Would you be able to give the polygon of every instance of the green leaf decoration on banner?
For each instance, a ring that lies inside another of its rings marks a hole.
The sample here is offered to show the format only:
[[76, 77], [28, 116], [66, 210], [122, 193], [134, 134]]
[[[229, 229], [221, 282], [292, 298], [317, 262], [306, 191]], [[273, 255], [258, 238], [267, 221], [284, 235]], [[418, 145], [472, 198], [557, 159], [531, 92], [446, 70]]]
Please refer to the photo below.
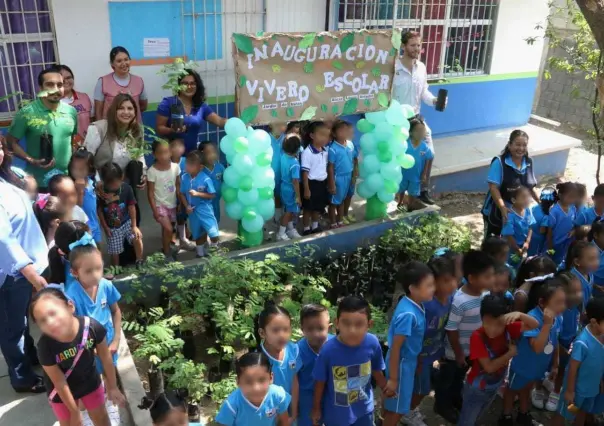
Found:
[[314, 69], [314, 64], [310, 62], [306, 62], [308, 63], [305, 63], [303, 68], [305, 73], [313, 73]]
[[238, 33], [234, 33], [233, 36], [234, 42], [238, 50], [239, 50], [247, 54], [249, 54], [253, 53], [253, 46], [252, 39], [247, 36], [243, 34]]
[[401, 30], [399, 29], [393, 29], [391, 40], [392, 46], [396, 49], [400, 49], [402, 41], [402, 37]]
[[277, 118], [278, 116], [278, 112], [276, 109], [271, 112], [271, 116]]
[[332, 110], [332, 112], [334, 115], [338, 113], [339, 109], [338, 105], [333, 105]]
[[264, 31], [257, 31], [255, 35], [257, 36], [255, 37], [263, 37], [264, 33]]
[[247, 81], [247, 77], [245, 75], [241, 75], [239, 78], [239, 85], [240, 87], [244, 87]]
[[268, 40], [264, 40], [263, 43], [263, 45], [268, 46], [269, 44]]
[[363, 100], [365, 101], [363, 102], [365, 106], [369, 108], [370, 106], [371, 108], [371, 100], [369, 99], [365, 99], [367, 100]]
[[242, 113], [240, 118], [243, 122], [247, 124], [253, 121], [256, 117], [258, 113], [259, 108], [258, 105], [253, 105], [244, 109]]
[[277, 34], [273, 34], [271, 37], [271, 39], [275, 40], [279, 37], [278, 36]]
[[389, 103], [389, 99], [387, 94], [382, 92], [378, 94], [378, 101], [379, 105], [385, 108], [388, 107]]
[[281, 66], [280, 66], [276, 64], [272, 66], [272, 71], [275, 73], [280, 73], [281, 69]]
[[391, 48], [390, 52], [390, 56], [395, 56], [397, 52], [397, 49], [393, 47], [394, 48]]
[[315, 90], [319, 93], [323, 93], [325, 91], [325, 87], [322, 85], [316, 85]]
[[371, 36], [367, 36], [366, 39], [366, 44], [367, 46], [372, 45], [373, 45], [373, 40]]
[[374, 77], [378, 77], [382, 75], [380, 68], [378, 67], [376, 67], [372, 69], [371, 72]]
[[291, 107], [289, 107], [288, 109], [287, 107], [286, 114], [288, 117], [292, 117], [294, 114], [294, 109]]
[[321, 43], [325, 42], [324, 41], [324, 36], [321, 35], [317, 37], [317, 40]]
[[312, 46], [314, 43], [316, 37], [316, 33], [308, 33], [310, 34], [305, 34], [301, 40], [300, 41], [298, 46], [302, 49], [306, 49]]
[[342, 112], [343, 115], [347, 115], [355, 113], [357, 109], [358, 103], [358, 99], [356, 98], [351, 98], [345, 102]]
[[336, 60], [337, 61], [333, 61], [332, 64], [333, 68], [340, 70], [344, 69], [343, 68], [343, 66], [341, 62]]
[[321, 111], [325, 113], [327, 113], [328, 109], [327, 105], [326, 104], [322, 104], [321, 107]]
[[361, 69], [367, 64], [363, 61], [360, 61], [355, 64], [356, 69]]
[[354, 42], [354, 33], [349, 33], [343, 37], [340, 42], [340, 48], [342, 53], [345, 53], [349, 48], [353, 46]]
[[316, 114], [317, 107], [311, 106], [307, 108], [306, 108], [302, 114], [300, 118], [300, 120], [311, 120]]

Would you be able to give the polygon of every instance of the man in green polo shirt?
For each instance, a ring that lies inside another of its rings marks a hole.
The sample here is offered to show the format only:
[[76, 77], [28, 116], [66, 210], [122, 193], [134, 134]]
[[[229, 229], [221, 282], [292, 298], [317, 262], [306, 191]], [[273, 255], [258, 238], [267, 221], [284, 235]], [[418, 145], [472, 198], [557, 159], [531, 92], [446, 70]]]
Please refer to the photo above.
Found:
[[[21, 109], [14, 118], [7, 135], [7, 140], [15, 155], [25, 160], [26, 164], [26, 172], [34, 176], [40, 187], [46, 187], [44, 180], [44, 175], [54, 168], [66, 174], [72, 151], [72, 137], [77, 134], [77, 113], [75, 108], [60, 101], [64, 93], [62, 76], [59, 71], [53, 68], [43, 70], [39, 75], [38, 80], [40, 91], [44, 94]], [[53, 160], [47, 163], [40, 156], [40, 136], [46, 133], [53, 136]], [[20, 147], [19, 141], [25, 137], [25, 151]]]

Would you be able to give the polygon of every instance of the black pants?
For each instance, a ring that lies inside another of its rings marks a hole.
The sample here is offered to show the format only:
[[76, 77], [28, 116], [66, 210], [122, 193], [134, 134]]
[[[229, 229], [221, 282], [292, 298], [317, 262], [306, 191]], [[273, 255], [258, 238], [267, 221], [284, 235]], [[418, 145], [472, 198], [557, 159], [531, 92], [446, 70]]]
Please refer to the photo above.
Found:
[[435, 405], [441, 408], [446, 407], [461, 406], [461, 402], [464, 382], [466, 374], [468, 370], [468, 366], [459, 367], [456, 361], [446, 360], [441, 361], [437, 380], [434, 387], [435, 389]]
[[502, 223], [493, 223], [492, 216], [491, 218], [483, 214], [484, 228], [484, 239], [485, 239], [491, 236], [500, 236], [502, 231]]

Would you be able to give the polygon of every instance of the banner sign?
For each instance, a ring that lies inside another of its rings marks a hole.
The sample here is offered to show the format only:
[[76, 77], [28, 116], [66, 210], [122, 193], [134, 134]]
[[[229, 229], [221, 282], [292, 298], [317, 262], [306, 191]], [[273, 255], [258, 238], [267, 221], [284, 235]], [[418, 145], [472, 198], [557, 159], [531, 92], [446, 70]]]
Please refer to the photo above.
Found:
[[233, 52], [236, 76], [236, 105], [239, 116], [244, 122], [252, 124], [317, 119], [329, 119], [336, 116], [382, 110], [389, 106], [395, 63], [401, 44], [401, 34], [399, 30], [360, 30], [314, 33], [283, 33], [233, 34]]

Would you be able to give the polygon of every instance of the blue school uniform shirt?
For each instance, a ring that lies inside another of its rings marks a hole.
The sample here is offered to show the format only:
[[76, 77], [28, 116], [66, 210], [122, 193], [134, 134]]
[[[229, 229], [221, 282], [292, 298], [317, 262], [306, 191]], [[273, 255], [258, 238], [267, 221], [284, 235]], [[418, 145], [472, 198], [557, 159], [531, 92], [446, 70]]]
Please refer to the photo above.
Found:
[[403, 181], [420, 182], [423, 171], [427, 161], [434, 159], [434, 155], [424, 140], [415, 148], [410, 140], [408, 143], [406, 153], [410, 155], [415, 159], [415, 163], [413, 167], [409, 169], [402, 169]]
[[88, 179], [87, 184], [84, 190], [82, 208], [88, 217], [88, 224], [90, 228], [91, 234], [96, 242], [98, 243], [102, 241], [101, 229], [97, 212], [97, 197], [95, 191], [94, 183], [92, 179]]
[[445, 326], [447, 322], [452, 303], [453, 297], [452, 294], [443, 305], [437, 298], [423, 304], [425, 311], [425, 322], [426, 326], [424, 336], [420, 357], [424, 365], [432, 365], [437, 360], [441, 359], [444, 355]]
[[577, 336], [578, 331], [579, 333], [580, 316], [581, 312], [580, 311], [579, 306], [574, 306], [566, 309], [562, 316], [562, 323], [560, 332], [559, 337], [559, 341], [567, 350], [570, 346], [570, 345]]
[[382, 351], [379, 341], [375, 335], [368, 333], [363, 341], [359, 346], [353, 347], [343, 344], [338, 338], [333, 338], [324, 344], [316, 361], [313, 371], [313, 378], [317, 381], [325, 382], [325, 386], [322, 407], [323, 424], [336, 425], [352, 425], [359, 419], [374, 412], [374, 401], [371, 383], [372, 372], [383, 371], [385, 367]]
[[555, 251], [553, 258], [558, 264], [563, 260], [566, 255], [569, 244], [570, 245], [572, 238], [568, 235], [574, 228], [576, 213], [575, 205], [570, 205], [566, 214], [557, 202], [550, 210], [548, 218], [548, 228], [552, 228], [552, 233], [553, 247]]
[[67, 259], [64, 259], [65, 271], [65, 281], [64, 286], [66, 291], [68, 291], [71, 286], [75, 283], [77, 283], [77, 279], [75, 278], [71, 272], [71, 268], [70, 263]]
[[593, 291], [593, 285], [594, 279], [593, 274], [589, 274], [587, 278], [580, 272], [576, 268], [572, 268], [571, 271], [574, 275], [578, 277], [578, 278], [581, 283], [583, 295], [583, 310], [586, 307], [588, 302], [591, 298]]
[[582, 226], [587, 225], [591, 226], [598, 216], [599, 216], [596, 211], [594, 207], [584, 207], [577, 212], [575, 222], [575, 226]]
[[[316, 360], [319, 354], [313, 351], [306, 338], [304, 336], [297, 344], [299, 351], [302, 367], [298, 372], [299, 386], [300, 391], [314, 392], [314, 380], [312, 374]], [[329, 334], [326, 342], [335, 336], [330, 334]]]
[[334, 140], [329, 146], [328, 151], [328, 163], [334, 165], [334, 173], [336, 176], [343, 175], [351, 175], [354, 168], [354, 159], [356, 159], [358, 155], [353, 143], [350, 141], [346, 141], [346, 146], [342, 145]]
[[542, 352], [538, 354], [534, 352], [529, 343], [529, 338], [535, 338], [539, 335], [543, 325], [543, 312], [540, 307], [536, 307], [527, 314], [538, 320], [539, 325], [536, 329], [524, 331], [518, 345], [518, 354], [512, 359], [511, 370], [514, 374], [518, 374], [524, 378], [535, 380], [543, 378], [545, 373], [549, 367], [559, 340], [559, 336], [562, 320], [561, 316], [555, 318], [550, 330], [548, 341], [553, 347], [554, 350], [549, 354]]
[[183, 174], [181, 185], [181, 191], [185, 196], [189, 205], [195, 209], [207, 210], [213, 212], [212, 199], [205, 199], [198, 197], [193, 197], [188, 193], [192, 189], [200, 192], [204, 192], [210, 194], [217, 194], [211, 178], [206, 173], [202, 172], [193, 177], [187, 173]]
[[579, 397], [586, 398], [596, 397], [600, 392], [600, 384], [604, 374], [604, 346], [600, 340], [590, 332], [590, 330], [586, 327], [575, 340], [570, 354], [570, 358], [581, 363], [577, 373], [575, 389], [575, 395]]
[[265, 349], [263, 344], [261, 344], [261, 348], [270, 361], [274, 378], [273, 381], [274, 384], [282, 387], [287, 393], [291, 394], [293, 380], [303, 365], [300, 355], [300, 351], [296, 343], [288, 342], [285, 348], [285, 352], [283, 360], [278, 360], [272, 357]]
[[282, 148], [282, 144], [285, 138], [285, 134], [281, 134], [279, 137], [275, 137], [272, 133], [270, 133], [271, 141], [271, 146], [273, 150], [273, 156], [271, 162], [271, 167], [275, 174], [275, 178], [276, 182], [280, 182], [280, 178], [281, 168], [280, 166], [281, 162], [281, 157], [283, 153]]
[[259, 407], [254, 406], [250, 401], [246, 399], [240, 389], [237, 389], [231, 393], [223, 403], [215, 419], [217, 423], [227, 426], [277, 426], [277, 417], [287, 411], [291, 401], [291, 396], [281, 387], [274, 384], [270, 384], [267, 394]]
[[203, 172], [207, 174], [212, 181], [215, 191], [216, 196], [212, 199], [212, 203], [217, 221], [221, 220], [220, 219], [220, 201], [222, 192], [223, 176], [225, 168], [220, 162], [216, 162], [212, 170], [206, 167], [204, 168]]
[[292, 179], [300, 179], [300, 164], [297, 158], [291, 156], [287, 154], [282, 154], [281, 159], [281, 191], [286, 191], [286, 192], [295, 194], [294, 189], [292, 182]]
[[527, 239], [529, 231], [535, 223], [535, 219], [532, 215], [531, 210], [527, 208], [524, 211], [523, 217], [513, 210], [510, 210], [507, 221], [504, 225], [502, 231], [502, 236], [506, 237], [513, 236], [516, 243], [519, 247], [523, 246]]
[[107, 333], [106, 337], [108, 344], [112, 342], [115, 332], [112, 320], [111, 306], [116, 303], [121, 299], [121, 295], [110, 280], [101, 278], [98, 287], [96, 298], [94, 301], [79, 283], [74, 283], [67, 288], [66, 293], [75, 305], [75, 315], [82, 316], [88, 316], [98, 321], [105, 329]]
[[[405, 296], [398, 303], [391, 321], [388, 334], [388, 347], [392, 348], [395, 336], [400, 335], [405, 336], [405, 340], [400, 350], [399, 358], [400, 362], [407, 362], [416, 363], [419, 355], [422, 351], [426, 322], [425, 311], [423, 306], [418, 304], [411, 299]], [[387, 354], [386, 361], [387, 368], [388, 370], [389, 360], [392, 354], [390, 349]]]
[[594, 275], [594, 284], [598, 286], [604, 286], [604, 250], [602, 250], [594, 241], [593, 245], [594, 244], [598, 250], [600, 258], [600, 263], [598, 269], [594, 272], [593, 277]]
[[546, 235], [540, 232], [541, 228], [548, 228], [548, 215], [546, 215], [540, 205], [538, 203], [532, 207], [531, 212], [535, 221], [530, 228], [533, 230], [530, 244], [528, 252], [528, 256], [534, 256], [539, 255], [545, 251]]

